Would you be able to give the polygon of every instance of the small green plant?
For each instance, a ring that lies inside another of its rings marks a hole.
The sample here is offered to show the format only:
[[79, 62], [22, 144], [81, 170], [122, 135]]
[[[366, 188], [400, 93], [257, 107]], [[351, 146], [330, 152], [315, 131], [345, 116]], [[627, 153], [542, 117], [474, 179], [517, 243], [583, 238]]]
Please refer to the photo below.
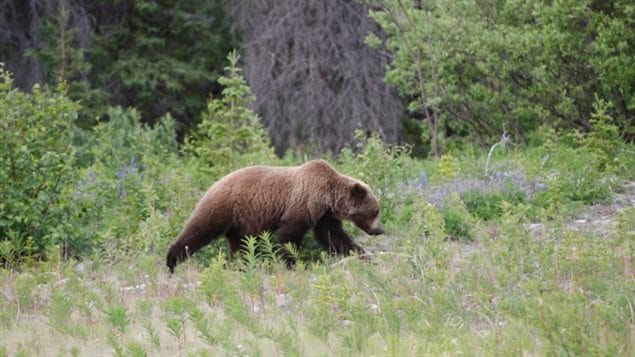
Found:
[[219, 253], [216, 257], [211, 260], [206, 268], [201, 273], [199, 277], [201, 282], [198, 292], [202, 295], [206, 302], [211, 306], [216, 306], [222, 302], [225, 295], [231, 286], [229, 274], [225, 271], [224, 267], [227, 259], [223, 253]]
[[88, 324], [95, 324], [97, 317], [96, 311], [102, 302], [101, 296], [95, 291], [86, 286], [85, 281], [74, 276], [70, 281], [73, 285], [72, 292], [76, 302], [76, 307], [81, 315], [85, 318]]
[[22, 252], [22, 249], [19, 245], [19, 240], [5, 240], [0, 242], [0, 259], [5, 267], [12, 269], [17, 266], [20, 259], [20, 252]]
[[143, 328], [146, 335], [151, 345], [155, 350], [159, 351], [161, 347], [161, 343], [160, 339], [159, 334], [152, 324], [148, 321], [143, 322]]
[[619, 127], [613, 123], [613, 118], [608, 114], [613, 104], [596, 97], [596, 101], [593, 105], [594, 111], [591, 116], [591, 124], [593, 128], [590, 132], [579, 136], [579, 142], [585, 153], [585, 159], [593, 163], [595, 169], [599, 170], [606, 173], [612, 173], [619, 172], [620, 166], [618, 159], [618, 154], [623, 147], [623, 143], [620, 139], [619, 132]]
[[478, 219], [489, 220], [500, 217], [503, 212], [503, 203], [506, 202], [507, 204], [516, 205], [525, 202], [525, 194], [521, 191], [516, 189], [510, 185], [507, 189], [500, 191], [483, 192], [483, 191], [474, 189], [466, 192], [461, 195], [461, 199], [468, 211]]
[[425, 238], [437, 241], [441, 241], [446, 239], [447, 235], [445, 227], [445, 220], [441, 212], [431, 204], [422, 199], [419, 199], [415, 201], [416, 203], [415, 208], [417, 208], [421, 211], [416, 212], [419, 223], [420, 221], [422, 234], [421, 238]]
[[189, 312], [189, 318], [192, 322], [202, 338], [209, 344], [212, 345], [218, 343], [216, 336], [214, 336], [208, 321], [204, 313], [200, 309], [193, 307]]
[[231, 329], [223, 328], [214, 328], [205, 314], [200, 309], [193, 307], [189, 312], [189, 320], [193, 323], [201, 338], [209, 345], [215, 345], [219, 344], [225, 348], [231, 350], [232, 348], [230, 341]]
[[80, 349], [76, 346], [72, 346], [69, 350], [70, 355], [74, 357], [79, 357], [80, 355]]
[[177, 318], [172, 317], [167, 319], [166, 325], [169, 332], [177, 341], [179, 349], [179, 351], [182, 351], [184, 344], [186, 340], [184, 320]]
[[[240, 276], [241, 287], [244, 292], [245, 299], [249, 301], [252, 312], [259, 308], [264, 308], [263, 287], [263, 272], [261, 268], [262, 265], [260, 259], [261, 254], [258, 250], [258, 243], [260, 239], [256, 237], [246, 237], [243, 242], [243, 249], [241, 253], [240, 265], [242, 272]], [[256, 307], [256, 299], [259, 299], [260, 303], [260, 307]]]
[[15, 289], [17, 296], [18, 310], [24, 312], [29, 311], [34, 305], [34, 288], [36, 287], [37, 281], [32, 275], [28, 274], [24, 274], [17, 277], [15, 283]]
[[260, 324], [253, 317], [246, 307], [240, 296], [240, 291], [237, 289], [228, 291], [223, 298], [223, 304], [226, 313], [230, 319], [238, 323], [244, 327], [249, 331], [256, 334], [260, 329]]
[[262, 266], [265, 270], [274, 268], [282, 264], [282, 254], [289, 254], [294, 259], [293, 252], [284, 251], [277, 242], [274, 235], [270, 231], [266, 231], [258, 235], [258, 248], [260, 253], [259, 255]]
[[126, 349], [128, 353], [127, 355], [134, 357], [146, 357], [148, 354], [144, 347], [140, 344], [137, 342], [129, 342]]
[[449, 154], [445, 154], [440, 157], [438, 163], [438, 167], [437, 171], [441, 178], [446, 179], [452, 179], [456, 178], [459, 174], [460, 167], [457, 159]]
[[439, 211], [443, 217], [445, 231], [448, 238], [463, 241], [468, 241], [473, 239], [473, 231], [472, 233], [473, 220], [464, 203], [460, 199], [458, 194], [454, 193], [450, 197], [442, 206]]
[[186, 324], [188, 317], [189, 306], [191, 302], [181, 297], [174, 297], [164, 301], [164, 309], [168, 315], [167, 322], [167, 327], [170, 333], [177, 341], [179, 347], [179, 351], [182, 351], [187, 341], [186, 330]]
[[622, 210], [617, 214], [616, 221], [616, 232], [623, 240], [628, 241], [635, 242], [635, 207], [630, 207]]
[[148, 300], [144, 300], [139, 302], [138, 307], [140, 318], [142, 322], [144, 332], [152, 347], [157, 351], [159, 351], [161, 346], [160, 341], [159, 335], [157, 331], [152, 324], [151, 320], [153, 313], [154, 306], [152, 302]]
[[318, 274], [312, 286], [314, 293], [309, 303], [310, 308], [309, 315], [311, 320], [309, 327], [313, 333], [322, 339], [326, 339], [330, 330], [335, 327], [337, 322], [348, 318], [349, 302], [352, 292], [342, 271], [336, 270], [329, 271], [326, 267], [321, 267], [321, 271]]
[[110, 342], [117, 355], [124, 355], [123, 350], [125, 345], [124, 342], [124, 338], [130, 324], [130, 320], [128, 316], [128, 312], [125, 306], [113, 306], [106, 311], [106, 314], [111, 325], [114, 330], [114, 332], [109, 339]]
[[75, 335], [77, 332], [75, 324], [70, 321], [71, 313], [74, 307], [74, 303], [73, 298], [61, 290], [55, 290], [48, 305], [48, 312], [47, 316], [50, 324], [55, 329], [70, 335]]
[[274, 328], [268, 329], [265, 333], [268, 337], [275, 341], [279, 347], [282, 353], [286, 356], [296, 356], [298, 357], [306, 355], [303, 350], [301, 344], [301, 338], [298, 333], [297, 326], [292, 319], [288, 319], [285, 324], [281, 324], [280, 328]]

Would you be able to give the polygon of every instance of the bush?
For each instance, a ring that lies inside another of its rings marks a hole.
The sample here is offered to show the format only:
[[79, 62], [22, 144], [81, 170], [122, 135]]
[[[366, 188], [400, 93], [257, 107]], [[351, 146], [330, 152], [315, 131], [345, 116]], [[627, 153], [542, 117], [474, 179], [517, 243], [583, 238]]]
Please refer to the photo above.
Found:
[[447, 237], [455, 240], [468, 241], [473, 239], [473, 220], [466, 206], [461, 200], [457, 194], [453, 194], [448, 201], [445, 202], [439, 209], [444, 221], [444, 227]]
[[82, 212], [75, 217], [82, 238], [75, 248], [81, 254], [89, 253], [93, 247], [100, 246], [105, 253], [134, 252], [138, 254], [156, 249], [163, 250], [187, 217], [200, 193], [177, 154], [173, 119], [168, 116], [164, 117], [153, 127], [142, 125], [139, 113], [133, 109], [109, 108], [108, 113], [109, 121], [100, 123], [92, 132], [94, 143], [91, 148], [92, 165], [82, 170], [82, 175], [75, 187], [75, 200]]
[[503, 202], [514, 205], [515, 205], [525, 202], [525, 193], [510, 185], [508, 189], [505, 190], [485, 192], [473, 189], [466, 192], [461, 196], [463, 202], [470, 213], [479, 219], [488, 220], [499, 217], [503, 214]]
[[4, 262], [25, 256], [42, 257], [48, 246], [55, 244], [67, 246], [68, 237], [73, 235], [72, 228], [67, 222], [69, 217], [72, 198], [69, 185], [77, 175], [74, 167], [75, 149], [72, 143], [71, 127], [77, 116], [78, 105], [65, 97], [65, 88], [62, 84], [55, 91], [43, 90], [38, 86], [34, 86], [32, 93], [25, 93], [13, 88], [12, 77], [0, 67], [0, 131], [2, 135], [0, 142], [0, 196], [0, 242], [2, 246], [0, 260]]
[[579, 143], [582, 150], [586, 153], [585, 158], [592, 163], [595, 169], [607, 174], [615, 174], [620, 172], [619, 153], [624, 149], [624, 143], [620, 140], [619, 129], [613, 122], [613, 118], [609, 114], [612, 104], [597, 98], [594, 107], [595, 111], [591, 116], [591, 123], [593, 126], [593, 130], [579, 136]]
[[529, 175], [546, 184], [544, 191], [538, 192], [533, 202], [535, 207], [547, 208], [552, 212], [564, 203], [574, 201], [589, 204], [610, 200], [613, 193], [625, 179], [632, 177], [634, 161], [631, 149], [620, 140], [618, 129], [609, 113], [612, 104], [598, 99], [594, 105], [595, 111], [592, 115], [593, 130], [586, 132], [573, 131], [567, 132], [558, 132], [553, 129], [542, 130], [535, 136], [540, 138], [540, 147], [529, 149], [526, 155], [529, 159], [527, 167]]

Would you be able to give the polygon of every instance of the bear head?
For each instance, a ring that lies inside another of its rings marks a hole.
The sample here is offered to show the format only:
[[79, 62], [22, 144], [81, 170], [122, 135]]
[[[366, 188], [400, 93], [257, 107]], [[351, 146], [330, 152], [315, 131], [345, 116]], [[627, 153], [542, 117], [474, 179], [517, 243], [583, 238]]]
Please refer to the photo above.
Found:
[[377, 199], [370, 188], [365, 184], [361, 182], [354, 182], [349, 184], [342, 198], [336, 201], [339, 203], [334, 211], [339, 218], [350, 220], [358, 227], [368, 234], [373, 235], [379, 235], [385, 233], [379, 221], [379, 204]]

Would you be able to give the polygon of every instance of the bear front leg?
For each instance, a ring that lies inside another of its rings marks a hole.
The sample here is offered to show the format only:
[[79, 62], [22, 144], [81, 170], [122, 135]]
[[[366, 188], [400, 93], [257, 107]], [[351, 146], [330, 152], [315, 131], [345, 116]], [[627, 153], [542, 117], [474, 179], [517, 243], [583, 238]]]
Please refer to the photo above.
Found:
[[[281, 223], [277, 231], [277, 240], [279, 244], [283, 246], [287, 243], [292, 243], [295, 247], [299, 247], [305, 234], [309, 227], [305, 223], [292, 221]], [[283, 258], [288, 268], [294, 267], [296, 260], [294, 256], [283, 247]]]
[[348, 254], [352, 251], [356, 252], [359, 255], [364, 255], [365, 253], [364, 249], [353, 241], [351, 237], [344, 231], [342, 221], [334, 217], [324, 216], [319, 220], [314, 229], [315, 237], [326, 250], [332, 253], [343, 254]]

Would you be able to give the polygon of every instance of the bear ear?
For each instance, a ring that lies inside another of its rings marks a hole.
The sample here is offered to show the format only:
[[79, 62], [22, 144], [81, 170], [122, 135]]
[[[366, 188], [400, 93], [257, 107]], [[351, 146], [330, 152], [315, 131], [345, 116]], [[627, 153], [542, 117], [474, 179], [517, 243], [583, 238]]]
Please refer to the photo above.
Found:
[[367, 191], [362, 185], [358, 183], [354, 183], [351, 189], [351, 194], [352, 198], [357, 199], [362, 199], [366, 197]]

